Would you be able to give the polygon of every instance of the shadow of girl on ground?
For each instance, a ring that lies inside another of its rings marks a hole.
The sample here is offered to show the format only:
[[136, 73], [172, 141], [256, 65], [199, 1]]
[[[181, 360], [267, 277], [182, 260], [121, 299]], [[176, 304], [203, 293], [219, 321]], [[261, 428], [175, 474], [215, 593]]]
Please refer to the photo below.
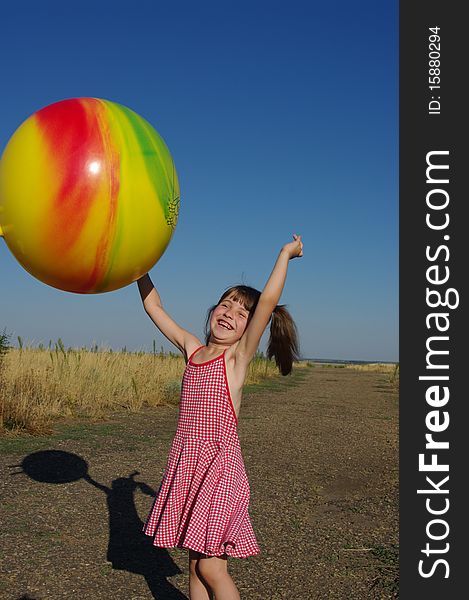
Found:
[[139, 471], [134, 471], [127, 476], [114, 479], [109, 487], [95, 480], [89, 475], [87, 462], [76, 454], [55, 450], [48, 450], [33, 453], [25, 457], [21, 463], [22, 471], [35, 481], [62, 484], [82, 479], [105, 494], [107, 503], [109, 518], [109, 537], [107, 555], [107, 560], [112, 564], [112, 568], [142, 575], [145, 579], [153, 598], [160, 600], [187, 600], [187, 596], [174, 587], [166, 578], [182, 573], [166, 549], [153, 546], [152, 539], [142, 533], [143, 523], [138, 515], [135, 504], [134, 493], [138, 489], [147, 495], [154, 497], [156, 492], [145, 483], [134, 480]]

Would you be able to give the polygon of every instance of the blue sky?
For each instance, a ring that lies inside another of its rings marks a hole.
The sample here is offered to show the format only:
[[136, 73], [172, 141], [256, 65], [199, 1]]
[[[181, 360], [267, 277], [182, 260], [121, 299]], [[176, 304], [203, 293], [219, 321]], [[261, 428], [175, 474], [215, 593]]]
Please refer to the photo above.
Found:
[[[304, 257], [292, 260], [281, 302], [287, 304], [298, 326], [303, 357], [398, 361], [398, 2], [389, 0], [356, 2], [259, 1], [217, 2], [99, 1], [85, 2], [17, 2], [3, 9], [0, 44], [2, 58], [2, 109], [0, 113], [0, 151], [23, 120], [41, 107], [64, 98], [91, 96], [123, 103], [147, 119], [164, 138], [174, 158], [181, 186], [181, 207], [178, 225], [168, 248], [150, 273], [168, 312], [183, 326], [201, 337], [206, 311], [228, 286], [238, 282], [263, 288], [282, 245], [300, 232], [304, 243]], [[21, 268], [0, 238], [0, 328], [33, 344], [61, 338], [66, 346], [104, 345], [116, 349], [151, 349], [153, 343], [174, 350], [143, 312], [136, 283], [111, 293], [86, 296], [59, 291], [38, 281]]]

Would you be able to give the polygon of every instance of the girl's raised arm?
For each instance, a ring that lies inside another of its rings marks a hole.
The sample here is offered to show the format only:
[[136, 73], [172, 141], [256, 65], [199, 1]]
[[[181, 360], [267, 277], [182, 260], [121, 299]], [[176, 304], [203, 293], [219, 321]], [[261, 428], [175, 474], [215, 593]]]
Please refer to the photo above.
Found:
[[258, 302], [254, 313], [244, 333], [239, 342], [235, 352], [236, 361], [247, 364], [251, 361], [257, 350], [263, 333], [268, 324], [274, 310], [278, 303], [285, 283], [288, 267], [288, 263], [291, 258], [303, 256], [303, 244], [301, 241], [301, 236], [294, 234], [294, 241], [284, 245], [280, 252], [271, 274], [263, 290]]
[[163, 308], [160, 297], [149, 276], [148, 273], [137, 281], [139, 290], [145, 311], [149, 316], [161, 333], [183, 353], [187, 357], [191, 350], [202, 345], [198, 338], [178, 325], [166, 312]]

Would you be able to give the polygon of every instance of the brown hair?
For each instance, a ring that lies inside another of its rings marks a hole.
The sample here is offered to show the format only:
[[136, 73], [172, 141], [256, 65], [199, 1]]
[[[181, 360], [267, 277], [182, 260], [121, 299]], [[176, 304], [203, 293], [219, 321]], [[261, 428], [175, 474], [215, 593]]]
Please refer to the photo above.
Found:
[[[267, 348], [267, 359], [274, 357], [277, 365], [282, 375], [288, 375], [292, 369], [293, 361], [299, 360], [299, 345], [297, 328], [289, 312], [284, 305], [277, 305], [272, 314], [270, 324], [270, 336]], [[232, 295], [234, 300], [240, 302], [249, 313], [247, 325], [248, 325], [254, 313], [261, 294], [258, 290], [249, 286], [241, 285], [236, 285], [227, 289], [222, 295], [217, 304], [212, 306], [208, 311], [205, 326], [205, 345], [209, 343], [211, 333], [210, 328], [210, 323], [213, 311], [225, 298]]]

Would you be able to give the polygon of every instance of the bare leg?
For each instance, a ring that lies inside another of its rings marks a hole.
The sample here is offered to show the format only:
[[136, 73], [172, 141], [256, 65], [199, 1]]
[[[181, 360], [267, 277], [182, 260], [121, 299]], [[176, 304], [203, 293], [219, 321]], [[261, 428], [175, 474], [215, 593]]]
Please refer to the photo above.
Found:
[[227, 565], [227, 555], [225, 554], [220, 557], [211, 557], [201, 554], [198, 564], [200, 574], [215, 594], [216, 600], [240, 600], [240, 595], [237, 588], [228, 572]]
[[204, 580], [199, 571], [198, 564], [201, 554], [192, 550], [189, 550], [189, 592], [190, 600], [214, 600], [213, 593], [208, 585]]

